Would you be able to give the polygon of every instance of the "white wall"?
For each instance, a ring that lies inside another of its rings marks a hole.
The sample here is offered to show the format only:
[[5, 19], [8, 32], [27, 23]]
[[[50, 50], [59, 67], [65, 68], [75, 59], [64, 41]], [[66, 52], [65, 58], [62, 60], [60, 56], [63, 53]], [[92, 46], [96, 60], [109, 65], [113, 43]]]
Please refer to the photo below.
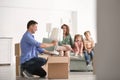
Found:
[[91, 35], [93, 39], [95, 42], [96, 43], [97, 43], [97, 39], [96, 24], [96, 0], [87, 0], [86, 3], [87, 4], [83, 4], [79, 7], [78, 14], [78, 30], [77, 28], [78, 33], [82, 34], [83, 36], [84, 34], [84, 32], [89, 30], [91, 33]]
[[[4, 16], [1, 16], [2, 19], [0, 19], [0, 23], [1, 21], [0, 25], [2, 26], [2, 30], [0, 32], [0, 36], [13, 36], [15, 41], [15, 42], [19, 41], [21, 37], [26, 30], [26, 25], [28, 21], [32, 19], [32, 20], [36, 20], [38, 23], [38, 30], [36, 34], [36, 38], [41, 41], [42, 39], [42, 37], [47, 37], [46, 28], [46, 23], [51, 23], [52, 25], [52, 27], [59, 27], [61, 26], [61, 22], [60, 19], [62, 19], [62, 18], [66, 20], [66, 19], [70, 19], [71, 18], [71, 14], [70, 11], [56, 11], [52, 10], [54, 11], [50, 10], [51, 11], [46, 10], [32, 9], [17, 8], [15, 7], [16, 8], [11, 8], [1, 7], [0, 9], [1, 13], [0, 14]], [[68, 21], [64, 21], [62, 22], [66, 22]]]
[[[13, 37], [13, 46], [15, 42], [16, 43], [21, 41], [20, 40], [23, 34], [26, 30], [26, 25], [28, 21], [32, 19], [36, 20], [39, 24], [38, 30], [36, 34], [36, 37], [38, 41], [42, 41], [42, 38], [47, 36], [45, 28], [46, 24], [46, 23], [50, 23], [54, 24], [51, 26], [56, 27], [60, 27], [63, 22], [64, 24], [64, 22], [70, 25], [71, 31], [73, 31], [73, 34], [77, 33], [81, 33], [85, 26], [94, 27], [96, 27], [95, 16], [95, 1], [97, 0], [0, 0], [0, 37], [6, 36], [9, 37]], [[74, 12], [78, 12], [74, 14], [71, 13]], [[74, 22], [71, 20], [75, 20]], [[13, 56], [12, 59], [14, 60]], [[14, 54], [14, 51], [13, 52]], [[14, 63], [15, 65], [15, 62]], [[14, 70], [13, 71], [14, 73]]]
[[97, 5], [98, 9], [97, 7], [97, 26], [98, 30], [97, 28], [98, 36], [98, 43], [95, 50], [96, 50], [95, 55], [95, 60], [96, 70], [97, 80], [120, 80], [120, 34], [119, 36], [120, 32], [120, 0], [98, 0]]
[[[45, 24], [50, 21], [52, 21], [56, 24], [58, 24], [54, 26], [60, 26], [60, 20], [58, 20], [62, 15], [62, 23], [67, 22], [65, 23], [69, 23], [71, 27], [71, 31], [73, 30], [74, 32], [72, 33], [81, 33], [85, 26], [93, 27], [95, 26], [96, 28], [95, 15], [95, 0], [0, 0], [0, 28], [1, 26], [0, 32], [0, 36], [10, 36], [14, 38], [14, 42], [19, 42], [22, 35], [26, 30], [26, 26], [27, 22], [31, 19], [38, 21], [39, 25], [39, 29], [36, 35], [37, 38], [40, 42], [42, 39], [42, 37], [46, 36], [45, 29]], [[76, 21], [79, 21], [75, 23], [72, 23], [75, 25], [73, 26], [71, 21], [72, 17], [71, 16], [71, 11], [73, 11], [77, 12], [77, 17], [78, 17]], [[52, 15], [51, 17], [47, 17], [51, 15]], [[56, 16], [53, 16], [54, 14]]]

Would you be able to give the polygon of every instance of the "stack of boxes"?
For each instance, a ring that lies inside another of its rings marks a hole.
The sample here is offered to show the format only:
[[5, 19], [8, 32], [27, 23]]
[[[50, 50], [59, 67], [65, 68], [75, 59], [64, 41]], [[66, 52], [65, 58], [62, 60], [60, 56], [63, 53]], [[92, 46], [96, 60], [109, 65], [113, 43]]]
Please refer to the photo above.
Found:
[[16, 62], [16, 76], [20, 76], [20, 60], [21, 52], [20, 45], [21, 44], [17, 43], [15, 45], [15, 50]]

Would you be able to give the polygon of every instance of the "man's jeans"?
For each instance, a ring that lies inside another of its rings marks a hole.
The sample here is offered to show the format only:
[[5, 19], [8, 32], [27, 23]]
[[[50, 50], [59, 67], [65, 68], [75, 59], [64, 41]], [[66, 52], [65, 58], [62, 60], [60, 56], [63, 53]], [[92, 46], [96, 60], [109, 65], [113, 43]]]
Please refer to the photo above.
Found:
[[31, 59], [30, 60], [25, 62], [26, 63], [21, 64], [21, 71], [27, 70], [25, 71], [27, 71], [33, 75], [37, 75], [41, 77], [45, 77], [46, 75], [46, 71], [41, 67], [47, 63], [47, 60], [43, 58], [37, 57]]

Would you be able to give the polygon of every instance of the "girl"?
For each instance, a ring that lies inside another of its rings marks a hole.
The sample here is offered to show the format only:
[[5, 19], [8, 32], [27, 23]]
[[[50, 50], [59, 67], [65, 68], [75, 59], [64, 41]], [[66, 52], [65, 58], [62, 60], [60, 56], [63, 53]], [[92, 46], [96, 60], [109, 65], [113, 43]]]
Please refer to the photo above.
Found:
[[74, 45], [73, 50], [75, 54], [75, 56], [81, 55], [79, 56], [83, 57], [83, 40], [82, 35], [76, 34], [74, 38]]

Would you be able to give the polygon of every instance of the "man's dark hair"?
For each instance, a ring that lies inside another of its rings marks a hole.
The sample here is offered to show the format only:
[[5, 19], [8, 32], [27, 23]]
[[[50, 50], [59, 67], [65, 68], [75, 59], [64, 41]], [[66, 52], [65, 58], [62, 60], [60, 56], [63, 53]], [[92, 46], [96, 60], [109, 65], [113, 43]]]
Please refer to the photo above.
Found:
[[27, 23], [27, 28], [28, 30], [31, 25], [39, 24], [36, 22], [37, 21], [31, 20]]

